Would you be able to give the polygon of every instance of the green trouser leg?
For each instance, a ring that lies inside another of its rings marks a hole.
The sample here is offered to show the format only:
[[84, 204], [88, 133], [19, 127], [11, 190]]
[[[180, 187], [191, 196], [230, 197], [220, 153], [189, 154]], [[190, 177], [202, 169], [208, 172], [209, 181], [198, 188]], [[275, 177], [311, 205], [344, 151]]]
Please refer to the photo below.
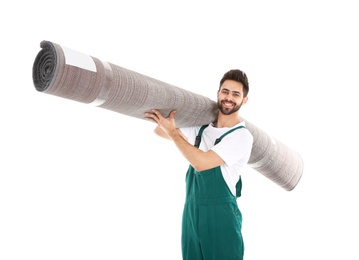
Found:
[[182, 232], [182, 254], [184, 260], [243, 260], [244, 246], [241, 232], [242, 220], [242, 216], [237, 205], [236, 198], [229, 190], [223, 178], [220, 167], [201, 172], [196, 172], [191, 165], [186, 176], [186, 201], [183, 213]]

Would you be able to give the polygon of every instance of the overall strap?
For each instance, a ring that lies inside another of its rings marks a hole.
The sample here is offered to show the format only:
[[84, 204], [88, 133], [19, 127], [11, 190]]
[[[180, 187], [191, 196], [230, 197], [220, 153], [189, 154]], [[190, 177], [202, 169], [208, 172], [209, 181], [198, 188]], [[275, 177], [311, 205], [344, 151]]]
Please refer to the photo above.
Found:
[[216, 140], [214, 145], [218, 144], [223, 138], [224, 137], [229, 134], [238, 129], [245, 128], [244, 126], [239, 126], [237, 127], [236, 127], [228, 131], [218, 138]]
[[[198, 135], [196, 136], [195, 147], [199, 148], [199, 146], [201, 142], [201, 137], [204, 130], [209, 125], [203, 125], [200, 129]], [[238, 126], [226, 132], [218, 138], [216, 140], [214, 145], [218, 144], [225, 136], [229, 134], [238, 129], [245, 128], [244, 126]], [[236, 197], [240, 197], [241, 196], [242, 184], [242, 183], [241, 176], [236, 184]]]
[[208, 123], [207, 125], [203, 125], [200, 129], [198, 135], [196, 136], [195, 145], [193, 145], [197, 148], [199, 148], [201, 140], [201, 137], [203, 132], [206, 127], [208, 127]]
[[[237, 127], [236, 127], [228, 131], [218, 138], [216, 140], [214, 145], [218, 144], [223, 138], [224, 137], [229, 134], [238, 129], [245, 128], [245, 126], [239, 126]], [[237, 181], [235, 188], [236, 186], [236, 197], [240, 197], [241, 196], [242, 184], [242, 180], [240, 176], [238, 181], [238, 183]]]

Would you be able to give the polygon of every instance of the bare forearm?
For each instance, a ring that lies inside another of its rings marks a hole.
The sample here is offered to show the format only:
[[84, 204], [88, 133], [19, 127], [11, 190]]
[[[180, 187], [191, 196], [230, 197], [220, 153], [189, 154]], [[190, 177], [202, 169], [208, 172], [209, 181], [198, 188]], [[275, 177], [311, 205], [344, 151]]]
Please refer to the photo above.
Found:
[[220, 160], [212, 160], [211, 162], [211, 158], [213, 155], [211, 150], [208, 154], [208, 152], [204, 152], [201, 150], [188, 143], [183, 137], [180, 133], [178, 129], [177, 129], [168, 133], [169, 136], [183, 155], [188, 161], [197, 171], [202, 171], [219, 165], [216, 165], [222, 163], [221, 159], [217, 156]]
[[175, 110], [171, 111], [171, 112], [168, 118], [164, 118], [158, 110], [154, 109], [153, 108], [152, 112], [146, 112], [145, 117], [147, 120], [152, 121], [158, 124], [155, 130], [155, 133], [160, 136], [165, 138], [169, 138], [173, 140], [177, 147], [183, 155], [189, 162], [197, 171], [201, 171], [216, 167], [224, 163], [224, 162], [216, 153], [211, 150], [204, 152], [190, 144], [182, 134], [180, 130], [176, 128], [174, 118]]
[[157, 126], [154, 130], [155, 134], [156, 134], [161, 137], [167, 139], [171, 140], [169, 139], [171, 139], [170, 137], [161, 127]]

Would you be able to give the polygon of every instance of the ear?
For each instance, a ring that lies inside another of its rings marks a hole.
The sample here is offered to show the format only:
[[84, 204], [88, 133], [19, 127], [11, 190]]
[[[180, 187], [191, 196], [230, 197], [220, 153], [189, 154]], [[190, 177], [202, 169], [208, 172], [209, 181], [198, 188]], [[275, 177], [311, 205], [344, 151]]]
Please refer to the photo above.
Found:
[[242, 105], [246, 104], [248, 100], [248, 96], [244, 98], [243, 97]]

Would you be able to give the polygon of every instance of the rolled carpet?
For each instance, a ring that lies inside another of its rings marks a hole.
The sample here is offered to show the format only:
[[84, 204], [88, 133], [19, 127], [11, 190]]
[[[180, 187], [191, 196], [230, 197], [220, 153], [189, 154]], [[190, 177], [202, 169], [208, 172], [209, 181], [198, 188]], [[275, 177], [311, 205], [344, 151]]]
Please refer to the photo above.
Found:
[[[33, 82], [37, 91], [88, 104], [92, 104], [102, 108], [140, 119], [144, 119], [144, 113], [156, 108], [164, 115], [168, 115], [173, 109], [177, 109], [176, 118], [176, 126], [179, 127], [203, 125], [215, 121], [218, 110], [216, 102], [206, 97], [141, 74], [101, 60], [91, 56], [72, 50], [49, 41], [42, 41], [40, 45], [41, 49], [35, 59], [33, 67]], [[254, 141], [249, 163], [251, 167], [287, 190], [292, 190], [297, 184], [303, 172], [303, 163], [299, 154], [279, 141], [269, 136], [262, 130], [245, 120], [248, 129], [254, 137]]]

